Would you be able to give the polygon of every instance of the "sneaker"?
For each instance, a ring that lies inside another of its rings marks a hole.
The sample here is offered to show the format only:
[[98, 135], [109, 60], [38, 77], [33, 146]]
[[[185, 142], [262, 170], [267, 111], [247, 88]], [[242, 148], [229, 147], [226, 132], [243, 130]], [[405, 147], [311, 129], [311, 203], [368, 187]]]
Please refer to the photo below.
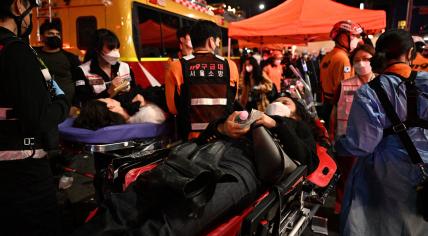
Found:
[[63, 189], [63, 190], [67, 189], [71, 187], [74, 180], [73, 177], [63, 176], [62, 176], [59, 181], [59, 189]]

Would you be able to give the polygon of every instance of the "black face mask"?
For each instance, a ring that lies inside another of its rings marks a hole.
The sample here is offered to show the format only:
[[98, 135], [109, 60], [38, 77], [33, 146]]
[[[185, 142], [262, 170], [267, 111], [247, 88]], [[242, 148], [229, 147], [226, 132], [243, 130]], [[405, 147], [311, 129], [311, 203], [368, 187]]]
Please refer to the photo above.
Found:
[[45, 42], [46, 46], [47, 46], [51, 49], [55, 49], [60, 48], [62, 47], [62, 43], [61, 39], [57, 36], [49, 36], [51, 37], [46, 37]]

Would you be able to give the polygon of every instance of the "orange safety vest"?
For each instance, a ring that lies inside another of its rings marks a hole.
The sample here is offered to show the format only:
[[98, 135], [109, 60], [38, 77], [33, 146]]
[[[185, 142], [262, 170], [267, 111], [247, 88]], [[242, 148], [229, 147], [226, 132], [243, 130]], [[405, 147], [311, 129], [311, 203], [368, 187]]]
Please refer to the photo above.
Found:
[[230, 83], [229, 64], [225, 58], [209, 53], [193, 53], [195, 54], [184, 57], [180, 60], [182, 65], [183, 79], [183, 83], [181, 86], [181, 94], [179, 98], [178, 117], [182, 134], [186, 135], [190, 132], [200, 132], [206, 129], [210, 122], [225, 116], [230, 112], [236, 92], [231, 90]]
[[341, 90], [339, 99], [337, 105], [337, 119], [336, 126], [335, 137], [339, 137], [342, 135], [346, 134], [347, 123], [351, 108], [351, 107], [356, 90], [364, 84], [362, 80], [357, 76], [355, 76], [349, 79], [341, 81]]

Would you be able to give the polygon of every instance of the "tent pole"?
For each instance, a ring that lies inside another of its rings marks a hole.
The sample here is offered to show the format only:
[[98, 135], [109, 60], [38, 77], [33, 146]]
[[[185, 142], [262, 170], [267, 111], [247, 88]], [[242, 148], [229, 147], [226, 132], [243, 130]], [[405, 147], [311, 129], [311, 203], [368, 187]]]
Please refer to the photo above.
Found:
[[409, 32], [411, 29], [412, 18], [413, 8], [413, 0], [408, 0], [407, 8], [406, 21], [406, 27]]
[[230, 59], [231, 53], [231, 39], [232, 38], [228, 37], [228, 59]]

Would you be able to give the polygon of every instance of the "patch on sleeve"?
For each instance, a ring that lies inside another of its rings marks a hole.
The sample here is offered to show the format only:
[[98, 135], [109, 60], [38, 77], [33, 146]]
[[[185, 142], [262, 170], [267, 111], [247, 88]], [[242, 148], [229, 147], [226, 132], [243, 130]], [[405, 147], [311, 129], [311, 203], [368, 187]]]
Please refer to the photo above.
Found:
[[79, 80], [75, 82], [76, 86], [84, 86], [85, 85], [85, 81], [83, 80]]
[[349, 73], [351, 71], [351, 67], [349, 66], [345, 66], [344, 69], [344, 73]]

